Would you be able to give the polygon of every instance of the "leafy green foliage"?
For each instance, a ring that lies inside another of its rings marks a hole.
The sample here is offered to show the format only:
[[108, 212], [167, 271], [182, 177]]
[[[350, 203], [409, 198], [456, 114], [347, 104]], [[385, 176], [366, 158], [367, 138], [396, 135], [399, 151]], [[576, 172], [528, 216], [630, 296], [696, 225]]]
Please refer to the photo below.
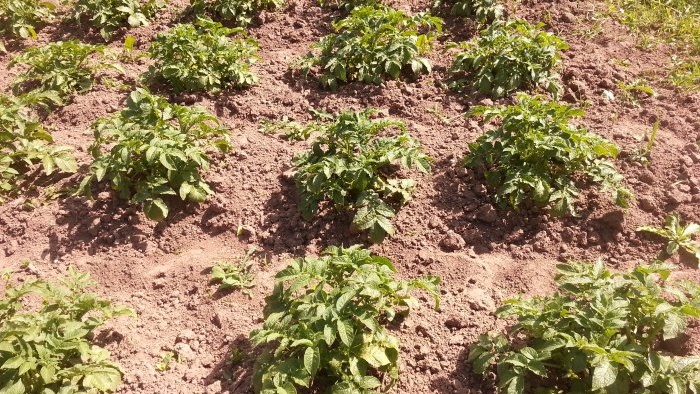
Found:
[[[170, 104], [164, 99], [140, 88], [131, 93], [127, 101], [127, 108], [114, 116], [100, 119], [93, 125], [95, 141], [90, 150], [94, 158], [89, 174], [82, 182], [78, 192], [90, 195], [92, 182], [109, 181], [113, 189], [119, 193], [120, 198], [128, 199], [133, 203], [142, 204], [147, 217], [153, 220], [162, 220], [167, 216], [169, 210], [164, 198], [171, 195], [180, 197], [183, 201], [202, 202], [213, 192], [199, 173], [209, 167], [209, 160], [206, 150], [213, 146], [221, 150], [227, 150], [230, 146], [227, 131], [216, 118], [199, 107], [192, 108]], [[106, 147], [109, 151], [103, 152]]]
[[[295, 177], [300, 195], [300, 207], [304, 218], [309, 219], [319, 211], [321, 202], [327, 200], [338, 210], [356, 210], [352, 225], [358, 230], [368, 230], [373, 241], [379, 242], [388, 234], [393, 236], [394, 230], [390, 220], [396, 213], [390, 206], [391, 202], [403, 205], [409, 200], [415, 185], [415, 180], [390, 177], [396, 170], [391, 166], [400, 165], [407, 169], [415, 167], [422, 172], [430, 172], [429, 159], [422, 151], [418, 142], [408, 134], [402, 121], [387, 119], [369, 120], [370, 110], [359, 112], [342, 113], [334, 122], [322, 125], [324, 131], [313, 143], [311, 151], [297, 156], [294, 160], [296, 171]], [[390, 129], [398, 129], [400, 134], [392, 137], [379, 135]]]
[[623, 104], [633, 107], [639, 107], [641, 101], [647, 98], [655, 96], [656, 94], [655, 90], [643, 79], [636, 79], [628, 83], [619, 80], [617, 84], [620, 91]]
[[389, 381], [389, 388], [398, 378], [399, 341], [385, 329], [385, 324], [394, 320], [397, 314], [406, 314], [417, 301], [411, 295], [412, 290], [423, 289], [433, 296], [438, 307], [438, 277], [427, 277], [409, 281], [394, 280], [395, 267], [387, 258], [371, 255], [369, 251], [357, 245], [346, 249], [333, 247], [325, 250], [322, 256], [297, 259], [277, 274], [274, 293], [266, 298], [264, 327], [251, 333], [251, 340], [257, 346], [266, 345], [262, 354], [256, 361], [254, 375], [254, 390], [261, 394], [296, 393], [298, 387], [330, 388], [331, 393], [371, 394], [382, 391], [382, 377]]
[[685, 91], [692, 92], [700, 91], [700, 58], [674, 62], [674, 64], [668, 79], [671, 84]]
[[0, 33], [4, 36], [12, 35], [23, 38], [37, 38], [36, 29], [39, 25], [53, 17], [53, 11], [56, 7], [56, 3], [52, 1], [20, 0], [0, 0]]
[[700, 54], [700, 2], [693, 0], [667, 0], [663, 1], [641, 0], [609, 0], [611, 4], [610, 10], [621, 22], [630, 27], [631, 30], [640, 34], [643, 42], [653, 41], [657, 38], [675, 45], [680, 49], [696, 54]]
[[381, 1], [373, 0], [318, 0], [319, 5], [323, 7], [328, 7], [348, 11], [350, 11], [355, 8], [367, 5], [381, 3]]
[[480, 36], [471, 41], [455, 44], [461, 50], [456, 54], [450, 70], [453, 80], [451, 87], [461, 91], [468, 85], [474, 91], [497, 98], [503, 97], [516, 90], [540, 87], [555, 95], [559, 93], [561, 88], [557, 81], [558, 76], [554, 70], [561, 60], [559, 50], [569, 49], [567, 43], [553, 34], [542, 31], [542, 24], [532, 25], [523, 19], [504, 22], [496, 22], [481, 32]]
[[246, 26], [251, 23], [252, 17], [262, 10], [271, 10], [280, 7], [284, 4], [284, 0], [191, 0], [192, 9], [198, 14], [204, 13], [208, 14], [212, 14], [218, 19], [232, 22], [238, 26]]
[[161, 353], [159, 361], [155, 365], [156, 371], [160, 372], [164, 372], [168, 371], [172, 368], [172, 364], [181, 362], [179, 354], [177, 352], [169, 351], [167, 352]]
[[693, 236], [700, 233], [700, 225], [695, 223], [690, 223], [682, 226], [679, 215], [675, 213], [666, 216], [664, 228], [658, 228], [650, 226], [640, 226], [637, 231], [652, 233], [667, 239], [668, 243], [665, 250], [669, 256], [675, 254], [681, 248], [692, 254], [700, 263], [700, 243], [693, 242]]
[[560, 265], [557, 280], [559, 291], [554, 295], [529, 299], [516, 298], [507, 301], [497, 311], [498, 317], [517, 320], [506, 336], [482, 336], [478, 344], [472, 348], [468, 359], [476, 373], [496, 372], [501, 392], [511, 394], [530, 392], [609, 393], [675, 393], [700, 392], [700, 356], [680, 357], [669, 355], [658, 348], [661, 341], [678, 337], [685, 329], [690, 318], [700, 317], [700, 288], [694, 283], [685, 283], [675, 286], [667, 282], [671, 268], [662, 265], [640, 266], [627, 273], [613, 274], [600, 261], [595, 264], [577, 263]]
[[377, 4], [354, 8], [349, 16], [333, 24], [336, 33], [324, 37], [304, 59], [301, 66], [302, 71], [306, 76], [313, 68], [318, 66], [319, 79], [323, 87], [334, 89], [341, 83], [352, 81], [360, 81], [370, 83], [379, 83], [388, 77], [394, 79], [399, 78], [404, 68], [409, 69], [416, 75], [426, 72], [430, 72], [432, 67], [429, 61], [421, 56], [430, 49], [431, 44], [442, 30], [443, 21], [439, 18], [422, 13], [412, 16], [383, 5]]
[[[451, 8], [451, 12], [453, 15], [466, 17], [475, 19], [481, 22], [492, 22], [496, 20], [500, 20], [503, 16], [505, 10], [503, 5], [499, 4], [498, 0], [456, 0], [449, 3], [454, 3]], [[435, 2], [434, 7], [441, 7], [445, 1], [439, 0]]]
[[105, 48], [101, 46], [84, 44], [76, 40], [54, 42], [40, 47], [30, 48], [11, 60], [10, 66], [21, 64], [28, 67], [17, 76], [13, 83], [13, 89], [17, 92], [53, 92], [62, 99], [66, 99], [76, 93], [84, 92], [91, 89], [96, 72], [101, 69], [112, 68], [122, 71], [119, 66], [106, 60], [103, 56], [96, 58], [92, 55], [103, 55]]
[[115, 391], [120, 383], [122, 373], [117, 365], [109, 361], [109, 353], [104, 349], [91, 343], [87, 338], [108, 319], [118, 316], [135, 316], [134, 311], [126, 307], [114, 306], [109, 302], [84, 291], [91, 283], [88, 275], [69, 270], [69, 276], [59, 284], [38, 280], [29, 280], [15, 286], [7, 277], [4, 296], [0, 301], [0, 392], [8, 394], [19, 393], [36, 394], [59, 393], [103, 393]]
[[249, 294], [248, 289], [254, 287], [253, 282], [254, 276], [251, 272], [253, 262], [251, 258], [256, 250], [252, 247], [237, 265], [227, 261], [218, 262], [212, 267], [211, 276], [213, 282], [219, 283], [219, 291], [231, 289], [243, 289], [244, 294]]
[[145, 3], [138, 0], [78, 0], [75, 5], [73, 12], [73, 17], [79, 22], [84, 19], [88, 19], [92, 25], [98, 28], [102, 36], [105, 40], [109, 40], [115, 31], [124, 26], [136, 27], [149, 25], [149, 19], [153, 17], [158, 10], [165, 5], [165, 0], [147, 0]]
[[31, 104], [43, 103], [47, 100], [55, 100], [53, 96], [45, 94], [34, 94], [20, 98], [5, 96], [0, 95], [0, 202], [2, 202], [2, 195], [13, 191], [24, 174], [31, 172], [36, 165], [40, 165], [45, 175], [50, 175], [57, 169], [63, 172], [72, 173], [77, 170], [77, 165], [71, 153], [71, 148], [53, 145], [53, 138], [36, 118], [27, 106]]
[[195, 24], [179, 24], [169, 31], [158, 35], [152, 45], [149, 52], [155, 63], [149, 70], [154, 77], [167, 81], [175, 91], [217, 91], [230, 86], [237, 87], [246, 87], [258, 81], [256, 77], [249, 68], [258, 58], [257, 54], [258, 44], [254, 38], [241, 38], [231, 39], [226, 36], [233, 34], [244, 34], [244, 30], [224, 28], [221, 24], [200, 18]]
[[575, 200], [578, 194], [577, 181], [582, 177], [601, 185], [603, 189], [612, 191], [616, 205], [627, 207], [631, 193], [622, 186], [622, 177], [607, 158], [615, 158], [619, 149], [613, 144], [579, 126], [571, 124], [569, 120], [584, 115], [583, 110], [553, 102], [542, 101], [540, 97], [519, 94], [515, 105], [490, 107], [482, 106], [473, 108], [470, 114], [484, 116], [487, 121], [498, 117], [502, 122], [497, 128], [487, 132], [470, 145], [470, 152], [465, 159], [466, 166], [482, 168], [488, 185], [497, 188], [494, 198], [499, 205], [508, 205], [517, 210], [525, 199], [539, 206], [551, 205], [552, 213], [560, 215], [566, 214], [575, 215]]
[[274, 121], [265, 121], [262, 125], [261, 130], [267, 133], [282, 132], [289, 141], [304, 141], [310, 138], [312, 134], [320, 132], [322, 128], [319, 124], [314, 122], [306, 124], [302, 124], [298, 122], [291, 120], [285, 116], [282, 119]]

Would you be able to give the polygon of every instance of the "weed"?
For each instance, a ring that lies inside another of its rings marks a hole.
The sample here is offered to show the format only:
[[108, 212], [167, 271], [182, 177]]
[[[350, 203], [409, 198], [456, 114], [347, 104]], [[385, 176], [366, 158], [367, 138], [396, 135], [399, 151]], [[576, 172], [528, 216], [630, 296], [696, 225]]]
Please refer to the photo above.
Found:
[[156, 371], [160, 372], [164, 372], [169, 371], [172, 367], [173, 363], [180, 363], [181, 361], [180, 357], [178, 353], [173, 351], [169, 351], [161, 353], [159, 361], [155, 365]]
[[217, 91], [230, 87], [247, 87], [257, 82], [257, 77], [251, 72], [250, 67], [257, 59], [258, 42], [254, 39], [242, 37], [231, 40], [228, 36], [234, 34], [244, 35], [244, 29], [229, 29], [216, 22], [199, 18], [195, 24], [179, 24], [167, 32], [158, 34], [149, 51], [150, 56], [156, 61], [150, 68], [150, 74], [156, 78], [167, 81], [175, 91]]
[[669, 267], [662, 265], [640, 266], [627, 273], [611, 274], [600, 261], [595, 264], [575, 263], [559, 265], [557, 278], [558, 292], [550, 296], [527, 299], [519, 298], [508, 300], [497, 311], [497, 316], [504, 319], [515, 319], [516, 323], [505, 335], [492, 336], [482, 335], [467, 357], [475, 372], [483, 374], [495, 372], [500, 390], [505, 393], [546, 392], [605, 393], [683, 393], [700, 390], [700, 358], [692, 356], [684, 357], [673, 356], [659, 349], [660, 341], [678, 337], [683, 333], [690, 318], [700, 317], [700, 289], [695, 283], [685, 282], [673, 287], [667, 280], [671, 272]]
[[422, 289], [432, 295], [438, 308], [438, 277], [426, 277], [409, 281], [399, 281], [394, 278], [395, 269], [390, 259], [372, 255], [369, 251], [357, 245], [349, 248], [328, 247], [320, 257], [310, 257], [293, 260], [289, 266], [277, 274], [274, 292], [266, 298], [264, 327], [251, 333], [251, 340], [255, 346], [262, 347], [263, 352], [256, 361], [254, 369], [254, 391], [261, 394], [296, 393], [298, 387], [330, 388], [329, 392], [366, 394], [375, 393], [382, 389], [382, 377], [387, 389], [398, 379], [399, 340], [386, 330], [385, 326], [397, 316], [406, 314], [418, 301], [411, 296], [412, 291]]
[[632, 156], [632, 160], [640, 163], [645, 166], [649, 166], [651, 162], [651, 155], [657, 136], [658, 132], [660, 128], [660, 122], [657, 120], [654, 124], [650, 133], [645, 133], [643, 137], [642, 137], [645, 142], [643, 144]]
[[[347, 112], [340, 115], [332, 123], [320, 125], [322, 132], [314, 142], [311, 151], [295, 157], [294, 164], [296, 171], [295, 178], [300, 195], [300, 207], [303, 217], [308, 219], [318, 213], [322, 201], [329, 200], [336, 209], [356, 211], [353, 220], [353, 227], [358, 230], [368, 230], [373, 241], [380, 242], [387, 234], [394, 235], [394, 228], [390, 220], [396, 213], [389, 205], [394, 202], [400, 206], [410, 199], [415, 183], [412, 179], [392, 178], [392, 166], [400, 165], [408, 169], [415, 167], [426, 173], [430, 171], [429, 159], [422, 151], [418, 142], [409, 135], [403, 122], [388, 119], [370, 120], [371, 110], [360, 112]], [[397, 128], [401, 133], [393, 137], [380, 136], [380, 133]]]
[[74, 94], [88, 91], [92, 88], [94, 79], [97, 71], [108, 68], [113, 68], [123, 73], [123, 69], [117, 64], [104, 59], [105, 48], [100, 46], [84, 44], [76, 40], [54, 42], [40, 47], [30, 48], [11, 60], [9, 67], [19, 64], [27, 66], [25, 70], [17, 75], [13, 83], [13, 89], [16, 94], [22, 92], [52, 92], [64, 101]]
[[73, 17], [79, 24], [83, 19], [88, 19], [91, 25], [98, 28], [102, 37], [106, 40], [109, 40], [115, 31], [124, 26], [136, 27], [149, 25], [149, 19], [153, 17], [157, 11], [165, 5], [165, 0], [148, 0], [144, 3], [138, 0], [78, 0], [75, 4], [73, 11]]
[[113, 392], [119, 386], [122, 374], [118, 366], [109, 360], [109, 352], [88, 340], [97, 328], [107, 320], [119, 316], [135, 316], [134, 311], [129, 308], [114, 305], [84, 290], [92, 284], [88, 275], [69, 269], [68, 276], [59, 283], [30, 279], [16, 286], [6, 276], [4, 297], [0, 301], [0, 392], [9, 394], [16, 393], [38, 394], [55, 393], [100, 393]]
[[[405, 68], [410, 69], [415, 76], [432, 70], [429, 60], [420, 56], [429, 50], [433, 41], [442, 30], [442, 19], [422, 13], [412, 16], [383, 5], [377, 4], [354, 8], [349, 16], [332, 24], [337, 33], [325, 36], [301, 62], [302, 74], [307, 75], [317, 66], [318, 79], [323, 87], [334, 89], [340, 84], [352, 81], [359, 81], [378, 84], [386, 78], [398, 79]], [[425, 33], [420, 33], [422, 29], [429, 30]]]
[[647, 232], [658, 235], [668, 240], [665, 251], [669, 256], [673, 255], [681, 248], [691, 254], [700, 262], [700, 243], [693, 241], [693, 235], [700, 232], [700, 225], [693, 223], [682, 225], [679, 215], [676, 212], [667, 216], [665, 220], [665, 224], [663, 228], [658, 228], [650, 226], [640, 226], [636, 231]]
[[452, 81], [450, 85], [453, 89], [462, 91], [468, 84], [471, 90], [496, 98], [503, 97], [516, 90], [540, 87], [557, 96], [561, 90], [555, 69], [561, 60], [559, 52], [569, 47], [562, 39], [553, 34], [542, 31], [542, 24], [532, 25], [523, 20], [496, 22], [481, 32], [479, 37], [471, 41], [454, 44], [460, 51], [456, 54], [450, 70]]
[[693, 92], [700, 91], [700, 60], [690, 60], [686, 61], [675, 61], [668, 78], [672, 85], [688, 92]]
[[[94, 158], [89, 174], [81, 183], [77, 192], [90, 196], [92, 182], [109, 181], [112, 188], [119, 193], [120, 198], [129, 199], [132, 203], [141, 204], [147, 217], [153, 220], [162, 220], [168, 215], [169, 209], [164, 199], [168, 196], [179, 196], [182, 201], [201, 202], [213, 193], [199, 172], [209, 167], [209, 160], [206, 150], [212, 148], [225, 151], [230, 148], [228, 132], [215, 117], [199, 107], [193, 108], [170, 104], [163, 98], [152, 94], [144, 89], [139, 88], [130, 94], [126, 104], [127, 108], [114, 116], [100, 119], [93, 125], [95, 141], [89, 150]], [[106, 148], [110, 150], [106, 153], [102, 150]]]
[[607, 158], [615, 158], [619, 149], [613, 144], [579, 126], [574, 125], [569, 121], [584, 114], [582, 110], [566, 105], [544, 101], [540, 97], [518, 94], [515, 105], [505, 106], [479, 106], [472, 109], [471, 115], [484, 116], [487, 121], [496, 118], [502, 119], [500, 125], [492, 131], [488, 131], [469, 146], [471, 151], [465, 158], [465, 166], [482, 168], [487, 184], [496, 188], [494, 199], [500, 205], [507, 205], [517, 210], [526, 199], [538, 206], [551, 205], [551, 213], [575, 215], [575, 200], [578, 194], [577, 181], [584, 178], [601, 185], [603, 189], [612, 191], [616, 204], [626, 207], [632, 194], [622, 186], [622, 177]]
[[303, 124], [289, 119], [288, 117], [284, 116], [280, 120], [263, 122], [260, 130], [266, 133], [282, 132], [289, 141], [304, 141], [309, 139], [312, 135], [321, 131], [322, 127], [317, 123], [312, 122], [307, 124]]
[[58, 102], [57, 98], [51, 94], [41, 93], [36, 93], [18, 98], [0, 95], [0, 202], [4, 201], [2, 195], [13, 192], [24, 175], [32, 172], [38, 164], [46, 175], [52, 175], [57, 169], [68, 174], [77, 171], [77, 164], [71, 153], [71, 149], [67, 147], [54, 145], [52, 136], [36, 118], [28, 107], [32, 103]]
[[251, 23], [252, 17], [261, 11], [270, 10], [281, 7], [285, 2], [282, 0], [191, 0], [191, 5], [194, 12], [198, 14], [206, 13], [207, 14], [212, 14], [218, 19], [232, 22], [238, 26], [246, 26]]
[[611, 13], [634, 31], [640, 34], [640, 39], [644, 42], [651, 43], [653, 36], [676, 45], [681, 49], [696, 54], [700, 54], [700, 2], [692, 0], [609, 0]]
[[620, 91], [620, 98], [624, 104], [635, 107], [639, 107], [642, 100], [649, 97], [654, 97], [656, 94], [655, 90], [645, 81], [642, 79], [636, 79], [628, 83], [621, 81], [616, 82]]
[[254, 276], [251, 271], [253, 264], [252, 256], [256, 253], [256, 248], [251, 248], [241, 260], [235, 265], [230, 262], [226, 261], [217, 262], [212, 268], [211, 275], [211, 281], [219, 284], [218, 291], [242, 289], [244, 294], [250, 296], [249, 289], [253, 287]]

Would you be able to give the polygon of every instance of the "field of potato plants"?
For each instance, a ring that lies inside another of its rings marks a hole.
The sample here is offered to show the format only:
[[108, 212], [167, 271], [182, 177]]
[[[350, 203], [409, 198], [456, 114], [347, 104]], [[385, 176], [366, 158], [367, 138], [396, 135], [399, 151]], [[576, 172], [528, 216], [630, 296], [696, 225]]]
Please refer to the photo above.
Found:
[[700, 2], [695, 0], [0, 0], [0, 209], [0, 394], [140, 393], [231, 394], [525, 393], [700, 394]]

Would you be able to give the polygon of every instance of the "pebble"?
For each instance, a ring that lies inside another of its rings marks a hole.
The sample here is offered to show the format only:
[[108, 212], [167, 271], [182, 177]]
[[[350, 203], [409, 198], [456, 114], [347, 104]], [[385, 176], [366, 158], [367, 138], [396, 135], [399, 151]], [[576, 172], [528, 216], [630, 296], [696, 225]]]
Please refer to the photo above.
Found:
[[466, 242], [462, 236], [458, 234], [453, 231], [449, 231], [446, 235], [440, 242], [440, 247], [448, 251], [454, 251], [462, 249], [466, 246]]

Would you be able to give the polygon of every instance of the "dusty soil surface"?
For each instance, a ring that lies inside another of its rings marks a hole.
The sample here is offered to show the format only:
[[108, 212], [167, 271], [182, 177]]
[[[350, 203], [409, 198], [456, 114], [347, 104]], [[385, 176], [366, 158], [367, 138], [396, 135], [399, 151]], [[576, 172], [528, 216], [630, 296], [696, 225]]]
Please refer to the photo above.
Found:
[[[395, 393], [492, 393], [492, 383], [471, 374], [465, 362], [467, 349], [480, 333], [504, 326], [492, 314], [501, 300], [519, 293], [542, 294], [552, 291], [554, 267], [558, 261], [604, 259], [616, 268], [627, 268], [654, 258], [662, 243], [634, 232], [637, 225], [661, 223], [666, 213], [678, 211], [687, 219], [700, 223], [700, 96], [675, 92], [662, 81], [673, 50], [663, 47], [644, 52], [636, 47], [635, 38], [613, 20], [594, 21], [596, 2], [524, 0], [510, 14], [541, 22], [571, 43], [561, 72], [568, 102], [588, 105], [584, 125], [617, 143], [624, 151], [617, 162], [637, 200], [624, 212], [611, 205], [607, 195], [588, 190], [582, 197], [580, 218], [556, 219], [531, 209], [518, 213], [494, 209], [480, 178], [459, 165], [469, 143], [484, 131], [485, 124], [458, 116], [481, 99], [457, 96], [443, 86], [450, 57], [445, 54], [445, 42], [471, 38], [475, 27], [447, 15], [446, 32], [430, 56], [435, 65], [434, 73], [415, 80], [391, 81], [376, 87], [353, 83], [333, 92], [321, 91], [313, 80], [304, 80], [288, 71], [288, 64], [308, 51], [309, 46], [329, 31], [329, 24], [338, 14], [316, 6], [312, 0], [292, 0], [283, 10], [261, 14], [249, 32], [260, 41], [262, 59], [255, 67], [261, 83], [245, 91], [228, 91], [218, 96], [198, 95], [171, 96], [172, 101], [204, 105], [230, 127], [235, 151], [216, 157], [207, 177], [218, 195], [201, 205], [176, 208], [167, 221], [155, 225], [104, 188], [93, 201], [75, 197], [46, 198], [46, 187], [0, 205], [0, 269], [12, 269], [20, 279], [32, 275], [52, 279], [71, 265], [90, 274], [100, 283], [93, 290], [137, 310], [140, 318], [112, 321], [107, 346], [126, 373], [120, 393], [248, 393], [253, 357], [247, 333], [261, 325], [264, 296], [271, 291], [274, 274], [292, 257], [316, 253], [328, 245], [360, 243], [365, 239], [347, 231], [350, 218], [331, 213], [309, 223], [301, 219], [296, 206], [296, 194], [288, 173], [292, 156], [308, 146], [258, 131], [262, 121], [286, 116], [301, 121], [309, 120], [309, 107], [333, 112], [372, 105], [391, 117], [402, 118], [435, 161], [432, 175], [418, 176], [418, 187], [413, 199], [394, 219], [398, 235], [370, 248], [394, 260], [403, 278], [429, 273], [442, 276], [442, 312], [431, 310], [427, 301], [395, 329], [402, 343], [401, 378]], [[89, 127], [94, 120], [120, 109], [129, 91], [112, 83], [80, 96], [45, 119], [59, 144], [74, 146], [83, 169], [76, 176], [44, 182], [56, 188], [76, 186], [90, 162], [86, 150], [93, 140]], [[217, 294], [207, 272], [215, 260], [240, 258], [251, 246], [259, 249], [251, 298], [239, 293]], [[637, 107], [603, 99], [603, 89], [611, 90], [619, 97], [616, 80], [630, 81], [641, 76], [649, 80], [658, 95], [642, 99]], [[152, 26], [131, 30], [139, 50], [147, 49], [153, 35], [173, 24], [186, 4], [174, 1]], [[42, 29], [38, 42], [73, 37], [99, 43], [99, 36], [69, 22]], [[641, 138], [658, 119], [661, 126], [649, 168], [636, 164], [627, 158], [641, 146]], [[183, 359], [167, 372], [156, 372], [154, 367], [163, 352], [176, 350]], [[132, 83], [148, 68], [148, 59], [125, 65], [129, 75], [121, 82]], [[394, 2], [396, 6], [417, 13], [429, 4], [424, 1]], [[679, 275], [698, 278], [696, 267], [679, 261]], [[700, 334], [695, 327], [685, 351], [699, 351]], [[0, 74], [0, 88], [7, 92], [15, 69]], [[230, 354], [241, 351], [244, 360], [232, 364]], [[244, 237], [235, 236], [240, 224], [249, 229]], [[109, 47], [117, 50], [122, 46], [118, 35]], [[32, 262], [29, 270], [20, 268], [26, 259]], [[3, 68], [10, 59], [6, 54], [0, 61]], [[11, 56], [22, 47], [11, 47]]]

